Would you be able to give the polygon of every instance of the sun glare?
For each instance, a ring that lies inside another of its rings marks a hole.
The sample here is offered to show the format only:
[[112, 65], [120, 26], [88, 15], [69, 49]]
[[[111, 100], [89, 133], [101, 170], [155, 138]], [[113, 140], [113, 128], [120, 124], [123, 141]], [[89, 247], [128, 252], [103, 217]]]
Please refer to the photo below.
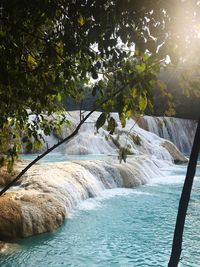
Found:
[[200, 10], [200, 5], [198, 4], [194, 1], [183, 1], [183, 5], [179, 6], [176, 7], [176, 18], [174, 22], [173, 34], [176, 39], [176, 43], [179, 48], [182, 55], [184, 57], [193, 59], [195, 55], [196, 55], [198, 50], [200, 50], [200, 22], [199, 18]]

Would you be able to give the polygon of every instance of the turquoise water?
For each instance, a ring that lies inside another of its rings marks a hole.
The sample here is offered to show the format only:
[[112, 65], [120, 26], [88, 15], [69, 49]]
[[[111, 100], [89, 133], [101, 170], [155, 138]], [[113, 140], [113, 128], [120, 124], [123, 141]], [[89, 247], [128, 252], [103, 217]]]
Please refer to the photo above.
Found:
[[[163, 177], [154, 179], [147, 185], [139, 187], [135, 189], [114, 189], [104, 191], [100, 197], [82, 202], [61, 227], [52, 233], [40, 235], [22, 240], [11, 246], [10, 251], [0, 256], [0, 267], [22, 267], [26, 266], [51, 267], [65, 266], [82, 267], [91, 267], [95, 266], [102, 267], [162, 267], [166, 266], [169, 258], [172, 239], [179, 199], [185, 171], [185, 166], [174, 167], [169, 170], [163, 170]], [[195, 267], [200, 266], [200, 182], [198, 181], [200, 177], [200, 167], [199, 165], [195, 181], [186, 223], [182, 255], [182, 259], [179, 266]]]
[[[118, 155], [112, 155], [100, 154], [74, 155], [69, 155], [58, 153], [50, 153], [43, 158], [40, 161], [44, 163], [47, 162], [53, 162], [57, 161], [60, 162], [64, 161], [87, 160], [102, 160], [117, 159], [118, 157]], [[20, 157], [22, 159], [34, 160], [39, 154], [21, 154]]]

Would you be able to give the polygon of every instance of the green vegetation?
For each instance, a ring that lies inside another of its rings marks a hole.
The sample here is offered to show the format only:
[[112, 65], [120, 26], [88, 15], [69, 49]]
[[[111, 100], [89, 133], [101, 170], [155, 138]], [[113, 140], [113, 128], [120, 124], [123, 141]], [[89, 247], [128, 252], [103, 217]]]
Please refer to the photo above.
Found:
[[133, 141], [136, 145], [141, 145], [141, 137], [140, 139], [139, 135], [135, 134], [132, 134], [131, 137]]
[[[96, 110], [102, 108], [103, 114], [96, 122], [97, 130], [107, 121], [110, 134], [114, 131], [115, 123], [110, 115], [111, 111], [118, 111], [122, 126], [125, 126], [126, 118], [138, 113], [142, 113], [147, 109], [152, 111], [154, 90], [160, 68], [166, 66], [166, 59], [172, 63], [178, 64], [178, 59], [188, 63], [188, 54], [194, 57], [195, 53], [194, 44], [199, 45], [199, 1], [192, 0], [170, 0], [166, 1], [146, 0], [101, 0], [48, 1], [2, 0], [1, 4], [0, 25], [0, 142], [1, 164], [7, 162], [8, 171], [11, 171], [13, 163], [17, 157], [21, 147], [20, 136], [23, 136], [22, 140], [26, 145], [27, 150], [40, 146], [42, 137], [37, 129], [42, 129], [47, 135], [53, 132], [58, 132], [63, 123], [67, 123], [63, 112], [62, 99], [68, 97], [81, 105], [86, 88], [94, 99], [91, 112], [84, 119], [80, 119], [80, 123], [72, 134], [64, 139], [25, 168], [21, 174], [14, 179], [13, 183], [19, 179], [32, 165], [56, 147], [74, 136], [88, 117]], [[172, 100], [172, 95], [168, 92], [166, 87], [160, 84], [161, 91], [164, 97], [170, 98], [167, 102], [168, 115], [174, 115], [175, 106]], [[199, 81], [189, 82], [190, 87], [195, 91], [195, 95], [199, 95]], [[50, 123], [46, 116], [54, 113], [59, 113], [58, 119]], [[31, 114], [34, 116], [32, 122], [28, 121]], [[1, 195], [8, 189], [10, 185], [1, 191]], [[193, 80], [193, 74], [188, 78]], [[184, 85], [189, 86], [184, 80]], [[172, 262], [171, 266], [177, 266]]]
[[[38, 134], [38, 128], [42, 129], [47, 136], [51, 132], [58, 132], [60, 127], [66, 121], [63, 112], [62, 99], [68, 97], [78, 103], [82, 102], [84, 87], [93, 98], [93, 109], [103, 109], [112, 131], [114, 127], [113, 121], [109, 117], [109, 112], [114, 110], [118, 112], [123, 126], [125, 122], [125, 118], [134, 113], [143, 113], [146, 108], [153, 110], [153, 92], [157, 75], [161, 66], [165, 65], [165, 59], [168, 54], [172, 62], [177, 62], [178, 39], [170, 27], [174, 25], [175, 16], [174, 1], [131, 1], [127, 0], [111, 2], [107, 0], [99, 1], [94, 0], [86, 1], [37, 1], [31, 2], [17, 0], [13, 1], [2, 1], [1, 6], [0, 41], [0, 146], [1, 154], [6, 155], [10, 167], [22, 147], [18, 137], [23, 132], [23, 141], [26, 145], [27, 150], [41, 145], [42, 136]], [[49, 115], [57, 112], [63, 116], [49, 124], [48, 120], [45, 115]], [[33, 123], [29, 121], [29, 114], [34, 114]], [[180, 1], [176, 1], [177, 6], [186, 6]], [[0, 162], [3, 163], [3, 156]]]

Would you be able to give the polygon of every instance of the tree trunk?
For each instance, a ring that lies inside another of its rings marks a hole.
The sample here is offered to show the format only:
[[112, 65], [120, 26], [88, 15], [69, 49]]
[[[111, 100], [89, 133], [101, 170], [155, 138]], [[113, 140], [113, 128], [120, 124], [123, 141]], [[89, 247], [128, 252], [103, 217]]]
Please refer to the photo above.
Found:
[[77, 126], [75, 130], [68, 136], [50, 148], [48, 149], [43, 153], [36, 158], [27, 165], [19, 174], [0, 191], [0, 196], [1, 196], [12, 186], [26, 173], [29, 169], [41, 159], [44, 157], [56, 148], [73, 138], [79, 131], [79, 130], [84, 122], [86, 121], [95, 110], [92, 110], [83, 118]]
[[89, 111], [87, 115], [83, 118], [82, 119], [80, 115], [80, 122], [72, 133], [68, 136], [54, 145], [36, 158], [27, 165], [19, 174], [0, 191], [0, 197], [12, 186], [26, 173], [29, 169], [41, 159], [43, 158], [52, 151], [64, 143], [67, 142], [75, 136], [79, 131], [81, 127], [90, 116], [104, 104], [107, 103], [110, 98], [112, 98], [116, 97], [119, 93], [123, 91], [123, 90], [127, 85], [128, 84], [124, 84], [121, 88], [114, 92], [113, 95], [108, 98], [104, 99], [100, 104], [99, 102], [99, 106], [96, 106], [93, 110]]
[[199, 119], [197, 128], [194, 140], [190, 157], [188, 165], [187, 170], [186, 176], [182, 192], [180, 200], [179, 205], [175, 228], [173, 241], [171, 254], [170, 259], [168, 265], [168, 267], [177, 267], [179, 262], [182, 249], [182, 243], [183, 233], [186, 215], [191, 193], [192, 187], [193, 182], [195, 174], [199, 151], [200, 151], [200, 119]]

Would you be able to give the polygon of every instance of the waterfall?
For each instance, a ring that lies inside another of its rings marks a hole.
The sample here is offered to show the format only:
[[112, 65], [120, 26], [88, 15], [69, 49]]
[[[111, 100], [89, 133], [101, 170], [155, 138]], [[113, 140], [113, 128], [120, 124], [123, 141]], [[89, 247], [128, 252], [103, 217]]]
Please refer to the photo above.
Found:
[[[68, 217], [73, 208], [79, 204], [83, 200], [92, 197], [101, 196], [102, 192], [106, 189], [116, 188], [121, 187], [132, 188], [136, 186], [144, 184], [154, 178], [161, 175], [157, 162], [146, 156], [135, 156], [128, 159], [126, 163], [120, 164], [118, 160], [87, 160], [81, 161], [49, 163], [36, 165], [31, 168], [17, 187], [13, 187], [10, 192], [0, 198], [1, 213], [0, 216], [0, 236], [9, 239], [29, 236], [35, 234], [51, 231], [59, 226], [63, 222], [65, 217]], [[170, 166], [168, 161], [164, 166]]]
[[90, 160], [56, 163], [43, 164], [33, 168], [28, 174], [21, 184], [21, 186], [26, 193], [34, 191], [41, 194], [42, 193], [50, 194], [60, 202], [65, 208], [66, 215], [71, 211], [71, 209], [83, 200], [92, 197], [100, 196], [103, 190], [120, 187], [124, 187], [131, 188], [145, 183], [154, 177], [160, 175], [159, 169], [155, 162], [143, 156], [136, 156], [136, 157], [128, 159], [127, 163], [120, 164], [118, 160]]
[[[58, 148], [57, 151], [67, 155], [82, 155], [95, 154], [116, 155], [118, 152], [120, 147], [125, 147], [129, 153], [134, 155], [147, 154], [158, 159], [171, 160], [170, 152], [161, 146], [164, 140], [159, 138], [160, 137], [168, 140], [172, 142], [177, 146], [179, 150], [185, 154], [189, 154], [190, 152], [195, 132], [196, 124], [194, 121], [181, 119], [144, 116], [143, 120], [146, 127], [149, 132], [140, 127], [139, 128], [140, 123], [136, 124], [134, 119], [128, 119], [126, 125], [123, 129], [118, 116], [115, 112], [110, 115], [116, 120], [117, 124], [114, 134], [110, 135], [108, 133], [106, 124], [96, 132], [95, 123], [100, 115], [100, 112], [94, 112], [86, 121], [82, 126], [77, 135], [67, 143]], [[76, 127], [80, 121], [80, 115], [79, 111], [72, 111], [67, 114], [67, 118], [71, 123], [71, 127], [67, 126], [63, 126], [60, 137], [62, 139], [69, 135]], [[44, 150], [48, 147], [53, 146], [57, 141], [58, 136], [52, 133], [50, 136], [44, 136], [41, 130], [45, 140], [44, 145]]]
[[[63, 145], [59, 148], [61, 152], [67, 155], [86, 155], [90, 154], [97, 155], [101, 154], [108, 155], [117, 155], [120, 148], [125, 147], [129, 155], [148, 155], [158, 160], [162, 160], [173, 161], [173, 156], [169, 150], [164, 144], [164, 140], [158, 136], [143, 129], [138, 126], [133, 119], [128, 119], [124, 128], [122, 127], [118, 116], [115, 112], [110, 115], [115, 118], [117, 125], [114, 134], [110, 135], [107, 130], [107, 126], [106, 124], [96, 133], [95, 123], [101, 112], [94, 112], [90, 117], [83, 125], [80, 130], [78, 134], [66, 144]], [[72, 124], [72, 129], [67, 128], [65, 127], [62, 129], [61, 138], [65, 137], [75, 128], [79, 121], [79, 112], [75, 111], [69, 113], [69, 119]]]
[[195, 121], [183, 119], [167, 117], [158, 117], [144, 116], [145, 122], [146, 120], [148, 130], [153, 133], [174, 143], [179, 149], [179, 150], [185, 154], [189, 155], [190, 154], [193, 141], [195, 133], [196, 126], [196, 122]]
[[[78, 134], [67, 143], [62, 145], [59, 149], [61, 153], [68, 155], [86, 155], [90, 154], [94, 156], [93, 160], [84, 160], [57, 162], [49, 163], [36, 164], [26, 173], [21, 181], [6, 194], [0, 198], [0, 236], [11, 239], [51, 231], [61, 225], [65, 218], [75, 206], [83, 200], [91, 197], [100, 196], [104, 190], [113, 188], [122, 187], [132, 188], [145, 183], [156, 177], [161, 176], [160, 168], [171, 166], [174, 162], [183, 162], [186, 160], [174, 145], [169, 141], [163, 139], [158, 136], [139, 127], [132, 118], [127, 121], [126, 125], [123, 129], [117, 114], [111, 114], [115, 119], [117, 123], [116, 129], [114, 134], [110, 135], [107, 130], [107, 124], [96, 133], [95, 123], [100, 114], [99, 112], [95, 112], [86, 122], [80, 130]], [[74, 111], [69, 114], [72, 128], [63, 127], [60, 138], [67, 136], [71, 132], [75, 129], [79, 122], [79, 112]], [[129, 155], [125, 163], [120, 163], [116, 156], [122, 147], [126, 149]], [[95, 160], [96, 154], [115, 155], [115, 159], [99, 160]], [[18, 163], [18, 171], [24, 169], [24, 162]], [[48, 139], [51, 141], [57, 138], [53, 135]], [[50, 157], [54, 157], [53, 153]]]

